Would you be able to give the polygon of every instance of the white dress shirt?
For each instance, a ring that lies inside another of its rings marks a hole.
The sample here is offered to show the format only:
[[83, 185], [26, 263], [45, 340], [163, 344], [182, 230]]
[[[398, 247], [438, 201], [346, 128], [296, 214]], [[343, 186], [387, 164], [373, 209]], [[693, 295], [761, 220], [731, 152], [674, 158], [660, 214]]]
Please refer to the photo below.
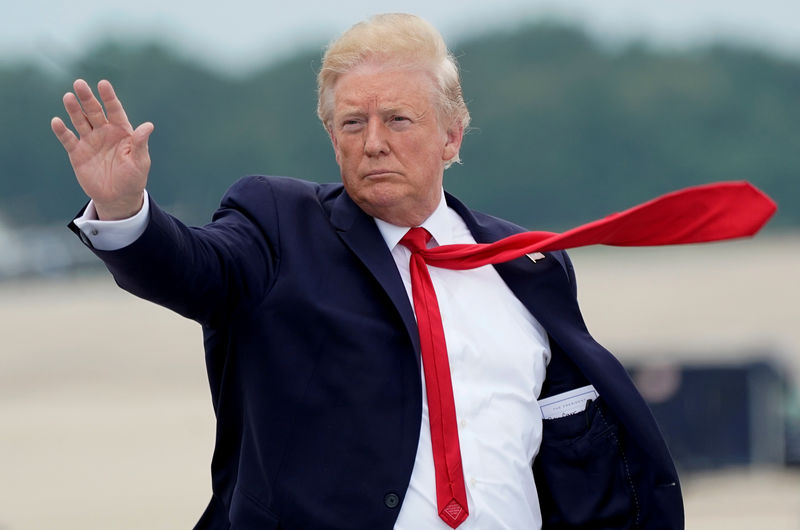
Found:
[[[542, 433], [542, 419], [537, 399], [543, 383], [550, 352], [546, 332], [515, 296], [491, 265], [475, 269], [460, 271], [433, 267], [429, 270], [440, 308], [450, 364], [469, 514], [458, 530], [541, 529], [541, 515], [531, 465], [540, 445]], [[420, 373], [423, 390], [422, 423], [416, 459], [409, 486], [395, 528], [399, 530], [450, 529], [439, 517], [436, 502], [435, 479], [424, 377]], [[461, 217], [447, 206], [443, 195], [439, 206], [422, 225], [433, 236], [428, 247], [459, 243], [476, 243]], [[413, 308], [409, 267], [410, 251], [398, 243], [410, 227], [398, 227], [376, 219], [378, 227], [392, 253]]]
[[[450, 364], [469, 514], [458, 530], [541, 529], [541, 515], [531, 465], [541, 443], [542, 418], [537, 401], [544, 379], [550, 353], [547, 335], [542, 327], [514, 295], [491, 265], [462, 271], [429, 267], [442, 318]], [[439, 518], [436, 500], [435, 479], [424, 377], [420, 372], [423, 391], [421, 432], [411, 479], [395, 526], [396, 530], [446, 530], [450, 528]], [[115, 250], [134, 242], [145, 229], [148, 221], [148, 202], [146, 194], [143, 210], [126, 221], [98, 222], [92, 204], [75, 223], [99, 250]], [[433, 235], [429, 246], [476, 242], [457, 212], [447, 207], [443, 194], [439, 206], [422, 225]], [[398, 243], [410, 227], [399, 227], [374, 219], [394, 259], [413, 308], [409, 267], [410, 251]]]

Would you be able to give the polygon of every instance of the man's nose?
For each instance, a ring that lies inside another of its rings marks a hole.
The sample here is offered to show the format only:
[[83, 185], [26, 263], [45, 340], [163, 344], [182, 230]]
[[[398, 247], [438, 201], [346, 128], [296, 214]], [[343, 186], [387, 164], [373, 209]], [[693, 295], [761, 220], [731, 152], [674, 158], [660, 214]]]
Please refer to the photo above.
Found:
[[367, 122], [366, 135], [364, 147], [365, 154], [368, 156], [378, 156], [388, 154], [390, 150], [388, 140], [387, 131], [384, 123], [378, 118], [373, 117]]

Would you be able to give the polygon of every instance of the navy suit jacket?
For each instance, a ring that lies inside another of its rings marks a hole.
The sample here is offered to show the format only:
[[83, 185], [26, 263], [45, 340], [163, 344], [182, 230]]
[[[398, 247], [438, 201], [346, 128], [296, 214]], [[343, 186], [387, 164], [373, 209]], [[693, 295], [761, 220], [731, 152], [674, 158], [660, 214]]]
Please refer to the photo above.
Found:
[[[147, 230], [135, 243], [114, 252], [96, 251], [121, 287], [199, 322], [203, 326], [207, 369], [217, 424], [212, 470], [213, 497], [197, 525], [197, 529], [391, 529], [401, 507], [415, 459], [421, 420], [420, 353], [416, 321], [399, 273], [373, 219], [355, 205], [339, 184], [317, 184], [280, 177], [247, 177], [230, 188], [210, 224], [200, 228], [186, 227], [152, 202]], [[656, 423], [620, 363], [589, 335], [576, 302], [574, 274], [566, 254], [558, 251], [535, 263], [525, 257], [495, 266], [500, 276], [548, 332], [552, 353], [542, 397], [593, 384], [600, 396], [581, 414], [544, 422], [543, 442], [533, 468], [546, 528], [611, 528], [683, 529], [683, 508], [677, 474]], [[461, 215], [477, 242], [489, 242], [523, 230], [514, 224], [471, 211], [448, 194], [447, 204]]]

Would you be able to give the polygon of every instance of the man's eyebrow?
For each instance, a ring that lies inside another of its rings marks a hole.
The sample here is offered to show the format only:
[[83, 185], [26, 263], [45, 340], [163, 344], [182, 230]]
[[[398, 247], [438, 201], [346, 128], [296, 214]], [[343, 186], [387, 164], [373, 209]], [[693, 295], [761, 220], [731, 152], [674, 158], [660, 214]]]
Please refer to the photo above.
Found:
[[401, 105], [385, 105], [378, 108], [379, 113], [384, 114], [406, 113], [410, 110], [407, 106]]
[[[383, 116], [394, 114], [400, 114], [409, 115], [417, 117], [423, 116], [425, 112], [420, 112], [410, 105], [399, 102], [396, 103], [392, 102], [378, 107], [377, 112]], [[339, 118], [351, 116], [363, 116], [370, 112], [358, 104], [349, 104], [346, 102], [342, 102], [339, 109], [334, 113], [334, 118]]]
[[423, 108], [400, 102], [395, 104], [388, 104], [379, 108], [378, 112], [382, 115], [400, 114], [418, 119], [426, 115], [427, 111], [423, 106]]
[[343, 117], [359, 115], [363, 115], [366, 113], [361, 107], [355, 106], [346, 106], [343, 108], [341, 108], [334, 113], [334, 118], [339, 118]]

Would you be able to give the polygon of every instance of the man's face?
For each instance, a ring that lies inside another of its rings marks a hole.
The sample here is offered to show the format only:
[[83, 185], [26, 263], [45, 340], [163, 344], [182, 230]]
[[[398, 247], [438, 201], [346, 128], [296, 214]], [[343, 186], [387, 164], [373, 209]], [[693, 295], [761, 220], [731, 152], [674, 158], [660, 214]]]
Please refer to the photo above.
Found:
[[367, 64], [341, 76], [334, 87], [334, 109], [330, 133], [345, 189], [357, 205], [370, 215], [400, 226], [417, 226], [431, 214], [440, 201], [444, 164], [457, 154], [463, 134], [462, 127], [443, 127], [433, 104], [433, 82], [427, 74], [419, 70], [385, 68]]

